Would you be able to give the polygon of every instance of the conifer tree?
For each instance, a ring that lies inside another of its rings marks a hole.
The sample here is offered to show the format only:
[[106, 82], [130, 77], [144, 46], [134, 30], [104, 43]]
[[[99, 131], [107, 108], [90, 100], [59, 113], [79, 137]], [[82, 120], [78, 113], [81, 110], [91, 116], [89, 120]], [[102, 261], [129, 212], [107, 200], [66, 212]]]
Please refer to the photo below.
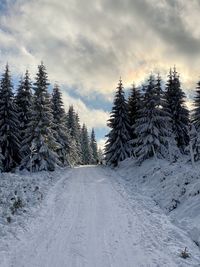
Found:
[[88, 134], [87, 128], [85, 124], [83, 124], [81, 131], [81, 141], [82, 157], [82, 164], [87, 165], [91, 163], [92, 155], [91, 147], [90, 146], [90, 142]]
[[90, 140], [90, 144], [92, 155], [91, 162], [92, 164], [96, 164], [98, 161], [98, 150], [97, 143], [95, 135], [94, 128], [92, 128], [91, 136]]
[[12, 91], [13, 87], [12, 85], [11, 78], [8, 65], [6, 65], [6, 69], [2, 76], [1, 82], [0, 93], [0, 141], [1, 153], [0, 158], [2, 162], [2, 171], [7, 172], [11, 171], [12, 169], [16, 167], [19, 162], [19, 147], [20, 143], [19, 130], [19, 123], [17, 111], [17, 107], [14, 101], [14, 95]]
[[136, 139], [133, 140], [135, 145], [134, 151], [138, 158], [138, 162], [142, 163], [141, 162], [146, 159], [154, 156], [155, 158], [162, 157], [167, 154], [167, 149], [168, 139], [169, 133], [167, 127], [167, 123], [169, 120], [168, 114], [162, 109], [161, 90], [162, 92], [161, 85], [161, 79], [159, 75], [156, 81], [152, 74], [149, 78], [148, 83], [146, 87], [146, 91], [144, 95], [143, 102], [139, 111], [139, 117], [136, 121], [135, 127]]
[[130, 125], [132, 129], [131, 132], [134, 133], [134, 129], [133, 128], [137, 119], [138, 119], [140, 107], [141, 105], [141, 95], [139, 89], [135, 87], [134, 83], [132, 86], [131, 93], [128, 99], [128, 110]]
[[192, 121], [194, 124], [196, 129], [200, 134], [200, 80], [197, 84], [196, 90], [196, 94], [194, 100], [194, 110], [192, 112]]
[[104, 153], [102, 149], [100, 147], [98, 150], [98, 159], [101, 165], [103, 163], [104, 157]]
[[171, 120], [171, 126], [173, 134], [174, 134], [177, 145], [181, 151], [182, 153], [188, 144], [189, 142], [188, 131], [187, 131], [189, 123], [189, 112], [185, 105], [185, 95], [181, 88], [180, 84], [179, 77], [177, 74], [175, 67], [173, 71], [173, 73], [170, 69], [169, 78], [166, 87], [165, 97], [165, 101], [164, 110], [170, 114]]
[[31, 132], [31, 135], [29, 129], [32, 118], [33, 107], [32, 86], [28, 70], [27, 70], [25, 74], [25, 77], [20, 80], [20, 82], [15, 99], [18, 109], [19, 114], [20, 130], [20, 141], [21, 145], [20, 149], [20, 153], [22, 161], [29, 153], [30, 155], [30, 142], [32, 134]]
[[119, 162], [125, 159], [131, 155], [132, 149], [130, 143], [129, 143], [131, 138], [129, 132], [130, 134], [130, 125], [128, 113], [128, 107], [126, 99], [125, 99], [123, 87], [121, 79], [120, 80], [117, 89], [117, 91], [115, 95], [113, 107], [110, 115], [110, 119], [108, 121], [108, 125], [111, 129], [108, 135], [107, 136], [107, 140], [105, 148], [105, 159], [107, 164], [110, 165], [117, 166]]
[[56, 84], [53, 89], [52, 98], [52, 104], [53, 120], [53, 124], [54, 136], [56, 141], [59, 145], [56, 150], [57, 153], [59, 157], [59, 161], [61, 162], [62, 166], [64, 166], [68, 165], [70, 161], [69, 157], [70, 153], [70, 137], [68, 133], [68, 128], [67, 130], [65, 119], [66, 121], [66, 114], [63, 106], [62, 95], [59, 88], [57, 84]]
[[190, 124], [189, 129], [189, 137], [190, 139], [188, 147], [186, 147], [186, 152], [190, 152], [191, 157], [191, 161], [196, 161], [200, 160], [200, 134], [196, 129], [195, 125], [194, 124]]
[[[133, 83], [130, 95], [128, 99], [128, 110], [130, 125], [131, 126], [130, 133], [131, 140], [135, 139], [137, 137], [135, 131], [135, 127], [136, 121], [139, 117], [139, 112], [141, 105], [142, 101], [141, 98], [141, 94], [138, 88], [135, 87], [135, 83], [134, 85]], [[133, 146], [133, 141], [132, 144]], [[134, 152], [134, 149], [133, 150]]]
[[32, 153], [26, 157], [23, 162], [25, 167], [30, 170], [35, 171], [39, 171], [46, 170], [53, 171], [57, 163], [59, 163], [58, 156], [55, 152], [59, 146], [54, 137], [53, 124], [53, 118], [50, 99], [50, 96], [48, 92], [48, 87], [49, 85], [48, 78], [45, 66], [41, 63], [38, 67], [38, 71], [34, 85], [33, 114], [30, 128], [28, 129], [32, 132], [31, 145], [30, 149]]
[[77, 113], [75, 113], [73, 105], [72, 104], [69, 108], [67, 115], [67, 127], [69, 131], [69, 133], [71, 137], [71, 146], [70, 157], [73, 163], [73, 165], [81, 164], [82, 159], [81, 142], [80, 144], [81, 136], [80, 137], [81, 133], [80, 134], [81, 129], [79, 121], [79, 117]]

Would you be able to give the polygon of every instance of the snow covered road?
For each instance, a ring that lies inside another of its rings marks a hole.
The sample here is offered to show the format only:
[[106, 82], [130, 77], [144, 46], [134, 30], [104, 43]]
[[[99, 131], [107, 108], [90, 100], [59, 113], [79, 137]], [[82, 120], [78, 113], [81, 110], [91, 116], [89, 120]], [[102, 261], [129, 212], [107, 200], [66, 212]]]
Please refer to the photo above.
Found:
[[[169, 219], [155, 204], [151, 199], [143, 198], [137, 193], [132, 198], [128, 197], [125, 188], [117, 182], [116, 173], [105, 168], [88, 166], [73, 169], [69, 177], [67, 175], [62, 178], [49, 193], [48, 200], [39, 217], [33, 220], [34, 226], [29, 229], [11, 249], [7, 263], [0, 266], [13, 267], [165, 267], [178, 267], [200, 266], [200, 251], [184, 232], [172, 224]], [[187, 259], [183, 259], [179, 257], [179, 251], [186, 246], [191, 253], [191, 258]]]

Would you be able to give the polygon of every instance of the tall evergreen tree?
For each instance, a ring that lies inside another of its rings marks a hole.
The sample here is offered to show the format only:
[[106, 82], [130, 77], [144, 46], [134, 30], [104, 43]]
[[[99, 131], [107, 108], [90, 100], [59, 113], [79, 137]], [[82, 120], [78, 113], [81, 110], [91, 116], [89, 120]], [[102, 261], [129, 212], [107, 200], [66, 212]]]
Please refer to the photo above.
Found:
[[133, 83], [130, 95], [128, 99], [128, 110], [130, 125], [131, 127], [130, 132], [130, 136], [132, 140], [136, 138], [137, 137], [135, 131], [135, 127], [136, 121], [139, 117], [139, 112], [141, 105], [141, 94], [138, 88], [135, 87], [135, 83], [134, 85]]
[[25, 77], [20, 80], [20, 82], [15, 99], [18, 109], [19, 114], [20, 130], [20, 141], [21, 145], [20, 149], [20, 153], [22, 160], [29, 154], [30, 154], [30, 133], [29, 129], [32, 118], [33, 107], [32, 86], [29, 74], [28, 70], [27, 72], [26, 70]]
[[96, 164], [98, 161], [98, 150], [97, 143], [95, 135], [94, 128], [92, 128], [91, 136], [90, 140], [90, 144], [92, 155], [91, 163], [94, 164]]
[[187, 145], [188, 145], [189, 141], [188, 131], [187, 131], [189, 123], [189, 112], [185, 105], [185, 95], [181, 88], [180, 84], [179, 75], [178, 77], [175, 67], [172, 73], [172, 71], [170, 68], [169, 78], [166, 86], [164, 110], [170, 114], [171, 118], [171, 126], [173, 134], [174, 134], [177, 145], [181, 151], [182, 153]]
[[[139, 89], [135, 87], [135, 86], [133, 83], [130, 95], [128, 99], [128, 110], [130, 125], [132, 127], [134, 126], [137, 119], [138, 119], [140, 107], [141, 105], [141, 95]], [[134, 132], [134, 130], [130, 132]]]
[[32, 132], [31, 149], [31, 154], [27, 156], [24, 160], [24, 166], [28, 169], [35, 171], [47, 170], [51, 171], [55, 169], [56, 164], [59, 163], [58, 156], [55, 152], [59, 146], [54, 137], [53, 124], [53, 118], [50, 99], [50, 96], [48, 92], [48, 87], [49, 85], [48, 78], [45, 66], [41, 63], [38, 67], [38, 72], [36, 76], [36, 80], [34, 84], [33, 114], [30, 128], [28, 129]]
[[53, 124], [54, 136], [56, 141], [59, 145], [56, 150], [57, 153], [59, 157], [59, 161], [61, 162], [62, 166], [65, 166], [69, 164], [70, 158], [69, 160], [70, 150], [70, 137], [68, 133], [68, 130], [66, 126], [66, 114], [63, 106], [62, 95], [58, 86], [59, 85], [55, 85], [53, 90], [52, 97], [52, 104], [53, 120]]
[[135, 126], [136, 138], [134, 141], [135, 146], [134, 151], [138, 158], [138, 161], [141, 162], [146, 159], [152, 157], [162, 157], [167, 154], [168, 137], [169, 135], [167, 124], [169, 120], [168, 112], [167, 114], [162, 108], [161, 91], [162, 91], [161, 86], [161, 79], [158, 75], [157, 82], [151, 74], [148, 81], [148, 85], [146, 87], [146, 91], [144, 95], [143, 102], [139, 111], [139, 117], [136, 121]]
[[196, 129], [200, 134], [200, 80], [197, 84], [196, 90], [196, 94], [194, 100], [194, 110], [192, 112], [192, 121], [194, 124]]
[[80, 139], [81, 140], [80, 134], [81, 129], [79, 121], [79, 117], [77, 113], [75, 113], [74, 108], [72, 105], [69, 108], [67, 115], [67, 127], [69, 131], [69, 133], [71, 137], [71, 149], [70, 156], [73, 162], [73, 165], [81, 164], [82, 158], [81, 143]]
[[190, 152], [191, 157], [191, 161], [196, 161], [200, 160], [200, 132], [197, 131], [195, 126], [194, 124], [190, 124], [189, 129], [189, 135], [190, 139], [188, 147], [186, 147], [186, 151], [189, 152]]
[[91, 147], [90, 146], [90, 142], [88, 134], [87, 128], [85, 124], [83, 124], [81, 131], [81, 140], [82, 156], [82, 164], [87, 165], [91, 163], [92, 155]]
[[10, 171], [18, 165], [19, 159], [19, 147], [20, 143], [19, 130], [19, 123], [17, 111], [17, 107], [14, 101], [14, 95], [12, 91], [13, 87], [12, 85], [11, 78], [8, 65], [6, 65], [6, 69], [2, 76], [1, 82], [0, 93], [0, 139], [1, 155], [0, 157], [2, 161], [2, 170], [6, 172]]
[[98, 159], [101, 165], [103, 163], [104, 157], [104, 153], [102, 149], [100, 147], [98, 150]]
[[105, 148], [105, 158], [108, 165], [110, 165], [117, 166], [119, 162], [125, 159], [131, 155], [131, 151], [132, 149], [130, 143], [129, 143], [131, 138], [129, 132], [130, 134], [130, 125], [128, 113], [128, 107], [126, 99], [125, 99], [123, 87], [121, 79], [120, 79], [115, 96], [112, 111], [110, 115], [110, 119], [108, 121], [108, 125], [111, 129], [108, 135], [106, 136], [108, 137]]

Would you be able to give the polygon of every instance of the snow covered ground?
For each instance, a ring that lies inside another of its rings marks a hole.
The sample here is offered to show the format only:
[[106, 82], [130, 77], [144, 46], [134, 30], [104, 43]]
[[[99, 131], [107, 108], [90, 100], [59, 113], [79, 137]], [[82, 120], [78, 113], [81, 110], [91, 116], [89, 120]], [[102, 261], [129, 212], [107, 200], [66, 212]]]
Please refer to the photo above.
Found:
[[[24, 224], [23, 232], [16, 229], [16, 238], [7, 238], [7, 246], [1, 247], [0, 257], [1, 261], [0, 266], [5, 267], [99, 267], [176, 267], [200, 266], [200, 253], [199, 249], [189, 236], [186, 231], [176, 226], [169, 216], [165, 214], [150, 196], [153, 185], [149, 182], [150, 176], [145, 180], [146, 186], [135, 186], [132, 180], [141, 178], [143, 170], [132, 166], [133, 162], [127, 161], [116, 171], [101, 167], [90, 166], [77, 168], [49, 175], [55, 175], [56, 183], [50, 188], [48, 193], [40, 205], [41, 209], [38, 215], [31, 210], [32, 218], [24, 214], [21, 218], [29, 218]], [[179, 255], [186, 245], [191, 254], [190, 258], [182, 259]], [[146, 171], [157, 173], [150, 164]], [[145, 188], [149, 190], [146, 195]], [[47, 192], [48, 186], [44, 186]]]
[[188, 157], [181, 159], [181, 161], [171, 164], [169, 162], [160, 160], [156, 162], [155, 160], [148, 160], [143, 163], [142, 166], [138, 166], [131, 160], [127, 160], [121, 163], [120, 168], [115, 171], [119, 174], [119, 183], [124, 185], [130, 196], [134, 194], [134, 192], [138, 192], [142, 195], [152, 198], [155, 202], [170, 218], [172, 222], [185, 231], [200, 249], [200, 167], [197, 162], [195, 168], [193, 168], [190, 162], [187, 162]]
[[[30, 226], [35, 217], [39, 216], [41, 207], [45, 204], [47, 194], [49, 193], [49, 189], [60, 180], [63, 175], [63, 171], [65, 174], [67, 170], [57, 169], [56, 172], [45, 172], [34, 173], [30, 174], [29, 172], [9, 173], [1, 173], [0, 176], [0, 266], [4, 266], [4, 261], [7, 261], [8, 257], [8, 253], [12, 244], [19, 240], [19, 236], [23, 236], [24, 233], [30, 229]], [[70, 169], [68, 169], [66, 173], [70, 174]]]

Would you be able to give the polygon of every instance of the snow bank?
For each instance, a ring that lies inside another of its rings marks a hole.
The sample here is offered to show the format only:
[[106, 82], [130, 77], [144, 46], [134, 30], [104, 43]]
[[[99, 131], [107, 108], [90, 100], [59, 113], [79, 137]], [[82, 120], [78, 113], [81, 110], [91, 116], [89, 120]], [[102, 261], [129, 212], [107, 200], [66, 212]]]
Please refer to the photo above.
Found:
[[68, 171], [65, 169], [58, 169], [54, 172], [42, 172], [34, 173], [30, 174], [29, 172], [9, 173], [4, 173], [0, 174], [0, 240], [1, 238], [0, 247], [0, 251], [4, 251], [8, 247], [8, 243], [14, 238], [18, 238], [18, 233], [25, 231], [29, 223], [29, 219], [34, 217], [37, 215], [42, 203], [46, 196], [50, 188], [62, 177], [62, 173]]
[[153, 159], [145, 161], [140, 167], [131, 158], [122, 162], [116, 171], [121, 177], [129, 193], [132, 194], [136, 191], [144, 195], [152, 197], [155, 202], [170, 216], [172, 221], [181, 228], [187, 231], [194, 242], [200, 247], [200, 166], [192, 167], [190, 162], [187, 162], [187, 158], [182, 158], [182, 160], [172, 164], [163, 160], [156, 161]]

